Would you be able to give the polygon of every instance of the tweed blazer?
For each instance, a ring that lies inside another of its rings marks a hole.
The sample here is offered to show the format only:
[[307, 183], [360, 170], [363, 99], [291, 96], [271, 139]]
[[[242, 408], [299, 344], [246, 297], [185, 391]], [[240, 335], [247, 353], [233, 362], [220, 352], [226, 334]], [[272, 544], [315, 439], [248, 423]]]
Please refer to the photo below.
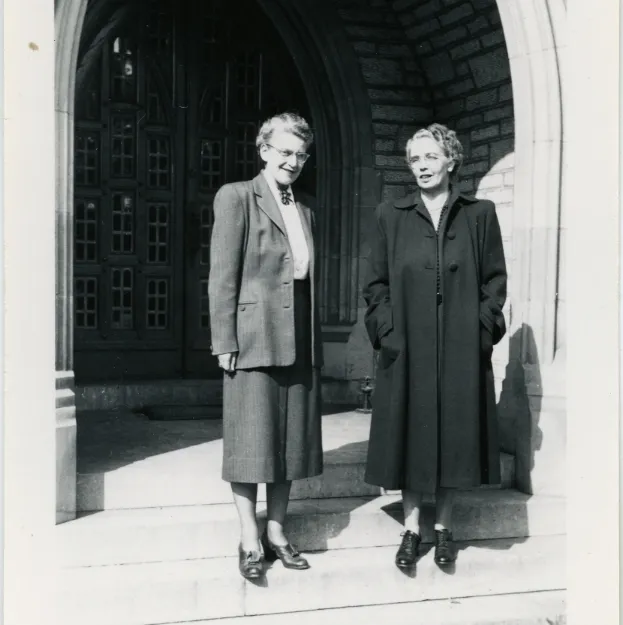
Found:
[[[216, 355], [224, 353], [238, 352], [237, 368], [242, 369], [275, 366], [289, 366], [295, 362], [294, 298], [293, 257], [281, 212], [262, 173], [252, 180], [227, 184], [217, 191], [214, 201], [214, 220], [211, 243], [209, 294], [212, 353]], [[307, 204], [297, 200], [296, 208], [299, 212], [310, 256], [309, 273], [311, 287], [312, 323], [311, 332], [312, 348], [312, 366], [322, 367], [322, 344], [317, 301], [317, 267], [315, 241], [315, 222], [313, 212]]]

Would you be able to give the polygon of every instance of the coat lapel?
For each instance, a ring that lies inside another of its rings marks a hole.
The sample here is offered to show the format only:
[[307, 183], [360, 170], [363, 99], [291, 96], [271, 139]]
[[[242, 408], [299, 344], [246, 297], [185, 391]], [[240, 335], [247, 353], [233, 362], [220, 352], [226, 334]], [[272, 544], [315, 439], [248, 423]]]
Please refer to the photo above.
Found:
[[309, 253], [310, 271], [310, 276], [313, 282], [315, 265], [314, 261], [315, 257], [315, 251], [311, 225], [311, 209], [300, 202], [296, 200], [296, 204], [300, 217]]
[[285, 225], [281, 213], [263, 173], [259, 173], [253, 180], [253, 186], [257, 205], [275, 224], [286, 237], [287, 235]]

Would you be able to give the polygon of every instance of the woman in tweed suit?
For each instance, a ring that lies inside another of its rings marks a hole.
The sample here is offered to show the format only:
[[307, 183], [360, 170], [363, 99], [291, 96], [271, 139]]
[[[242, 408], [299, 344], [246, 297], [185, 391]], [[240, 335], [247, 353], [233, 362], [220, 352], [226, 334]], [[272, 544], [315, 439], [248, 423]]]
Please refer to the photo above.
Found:
[[[209, 291], [213, 351], [225, 373], [223, 403], [223, 479], [230, 482], [241, 525], [238, 566], [243, 577], [253, 580], [263, 575], [263, 560], [280, 559], [287, 568], [306, 569], [310, 565], [287, 540], [283, 528], [292, 480], [314, 476], [322, 473], [322, 455], [319, 372], [323, 360], [315, 281], [316, 272], [313, 213], [299, 193], [295, 199], [291, 186], [301, 173], [314, 137], [306, 121], [297, 115], [286, 112], [264, 122], [255, 141], [265, 168], [253, 180], [227, 184], [215, 195]], [[267, 484], [267, 527], [260, 539], [255, 513], [258, 482]]]

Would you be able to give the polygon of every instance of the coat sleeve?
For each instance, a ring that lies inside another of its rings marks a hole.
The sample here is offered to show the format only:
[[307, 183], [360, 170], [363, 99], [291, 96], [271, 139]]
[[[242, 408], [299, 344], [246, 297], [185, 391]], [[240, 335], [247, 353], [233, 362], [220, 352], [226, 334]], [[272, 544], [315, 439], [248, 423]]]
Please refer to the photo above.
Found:
[[494, 205], [491, 202], [484, 219], [484, 231], [482, 240], [481, 273], [480, 320], [484, 327], [491, 333], [493, 344], [497, 344], [506, 333], [506, 325], [502, 310], [506, 300], [507, 290], [507, 273], [501, 232]]
[[214, 199], [214, 218], [210, 254], [210, 268], [208, 289], [212, 346], [212, 353], [215, 355], [239, 351], [236, 328], [239, 288], [247, 228], [244, 203], [235, 187], [227, 185], [219, 190]]
[[371, 342], [374, 349], [380, 349], [380, 340], [393, 329], [393, 320], [390, 296], [388, 252], [386, 234], [381, 217], [381, 206], [375, 212], [376, 227], [373, 232], [370, 242], [371, 249], [367, 274], [363, 291], [363, 297], [367, 305], [367, 309], [364, 316], [365, 325]]

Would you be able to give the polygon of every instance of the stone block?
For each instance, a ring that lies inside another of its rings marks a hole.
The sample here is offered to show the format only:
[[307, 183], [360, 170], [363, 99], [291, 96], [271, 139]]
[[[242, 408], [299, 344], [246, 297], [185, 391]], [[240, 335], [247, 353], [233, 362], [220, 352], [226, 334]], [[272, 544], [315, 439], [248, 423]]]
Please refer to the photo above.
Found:
[[395, 136], [398, 130], [398, 125], [396, 124], [374, 123], [373, 125], [374, 133], [378, 136]]
[[504, 186], [510, 187], [514, 186], [514, 171], [504, 172]]
[[428, 77], [429, 81], [432, 86], [447, 82], [454, 79], [455, 74], [454, 69], [454, 65], [447, 52], [442, 52], [433, 56], [422, 59], [422, 64]]
[[378, 55], [385, 57], [411, 57], [412, 53], [408, 45], [404, 44], [384, 44], [380, 43], [378, 47]]
[[474, 39], [472, 39], [460, 45], [453, 48], [450, 52], [452, 59], [456, 60], [464, 58], [469, 56], [480, 50], [480, 42]]
[[383, 21], [383, 14], [382, 10], [359, 7], [351, 7], [347, 8], [342, 8], [338, 10], [339, 15], [346, 21], [378, 25]]
[[431, 34], [441, 30], [441, 25], [437, 19], [431, 19], [425, 21], [414, 24], [414, 25], [406, 30], [406, 34], [408, 38], [417, 41], [421, 39], [428, 39]]
[[463, 40], [470, 35], [469, 34], [466, 28], [462, 26], [444, 31], [436, 35], [431, 38], [434, 47], [438, 49], [446, 49], [453, 44]]
[[512, 188], [505, 188], [491, 189], [487, 189], [479, 190], [479, 197], [493, 201], [497, 206], [503, 204], [513, 203], [514, 191]]
[[499, 94], [497, 89], [492, 89], [480, 92], [467, 97], [466, 102], [466, 107], [468, 111], [471, 111], [479, 108], [490, 107], [498, 103]]
[[513, 105], [505, 105], [500, 107], [484, 113], [484, 118], [485, 122], [490, 122], [499, 120], [504, 119], [513, 118]]
[[497, 12], [496, 0], [471, 0], [472, 5], [477, 12], [481, 11], [485, 11], [492, 10]]
[[412, 74], [407, 76], [406, 81], [407, 86], [412, 87], [424, 87], [426, 83], [422, 76], [416, 74]]
[[403, 79], [403, 74], [400, 62], [394, 60], [371, 58], [359, 58], [364, 78], [367, 83], [380, 85], [387, 84], [393, 84], [397, 85], [402, 83]]
[[500, 188], [504, 186], [503, 174], [490, 174], [484, 176], [479, 183], [479, 190], [485, 189]]
[[384, 89], [368, 89], [368, 93], [372, 101], [376, 101], [404, 103], [414, 103], [418, 101], [418, 96], [414, 90], [400, 89], [391, 89], [388, 88]]
[[396, 147], [396, 141], [388, 139], [377, 139], [375, 142], [375, 152], [393, 152]]
[[426, 120], [429, 116], [429, 110], [423, 107], [412, 106], [372, 104], [372, 116], [373, 120], [383, 120], [403, 122], [414, 122], [418, 120]]
[[509, 80], [509, 83], [505, 85], [500, 86], [499, 91], [499, 98], [500, 102], [511, 100], [513, 99], [512, 86]]
[[490, 52], [473, 58], [468, 61], [475, 81], [478, 87], [484, 87], [510, 78], [510, 70], [508, 57], [505, 48], [499, 48]]
[[490, 145], [491, 157], [491, 161], [493, 165], [514, 151], [514, 139], [512, 138], [492, 142]]
[[501, 19], [497, 5], [494, 0], [472, 0], [474, 3], [475, 9], [478, 4], [483, 5], [483, 10], [487, 8], [491, 8], [488, 18], [492, 25], [497, 25], [501, 24]]
[[457, 75], [460, 76], [464, 76], [470, 73], [470, 69], [468, 63], [466, 62], [461, 62], [457, 64], [456, 63], [455, 70]]
[[[463, 117], [458, 120], [455, 126], [458, 130], [472, 129], [482, 125], [483, 121], [483, 114], [476, 114]], [[475, 154], [472, 152], [472, 157]]]
[[402, 26], [406, 28], [412, 25], [416, 20], [416, 18], [412, 11], [406, 11], [398, 14], [398, 19]]
[[447, 86], [446, 90], [447, 94], [453, 97], [459, 96], [469, 92], [474, 89], [474, 84], [473, 79], [469, 78], [459, 82], [453, 82]]
[[432, 17], [440, 14], [443, 10], [440, 0], [430, 0], [427, 2], [417, 2], [418, 6], [414, 9], [414, 14], [418, 21], [423, 21]]
[[514, 134], [514, 119], [512, 120], [506, 120], [502, 121], [500, 128], [501, 130], [501, 135], [506, 136], [504, 135], [509, 135]]
[[475, 174], [479, 174], [486, 173], [489, 169], [489, 164], [488, 160], [470, 162], [463, 165], [461, 170], [463, 176], [470, 176]]
[[473, 15], [473, 10], [472, 5], [466, 2], [460, 5], [448, 12], [440, 16], [440, 20], [443, 26], [447, 26], [455, 23], [465, 19]]
[[387, 170], [383, 172], [383, 178], [384, 182], [391, 183], [413, 183], [413, 177], [412, 173], [405, 169], [405, 171]]
[[490, 27], [488, 20], [484, 16], [480, 15], [475, 19], [467, 24], [467, 27], [471, 35], [473, 35], [489, 29]]
[[417, 44], [417, 50], [420, 55], [426, 55], [431, 53], [432, 51], [432, 47], [430, 43], [428, 42], [421, 42]]
[[354, 41], [353, 46], [354, 50], [359, 54], [376, 54], [376, 44], [372, 42], [358, 41]]
[[466, 107], [464, 99], [449, 102], [445, 102], [438, 107], [436, 115], [437, 119], [441, 121], [450, 121], [454, 117], [465, 110]]
[[482, 36], [481, 39], [483, 46], [487, 48], [499, 45], [504, 43], [504, 34], [501, 29], [496, 31]]
[[471, 193], [473, 192], [475, 187], [473, 178], [462, 178], [459, 182], [460, 188], [462, 192], [467, 193]]
[[471, 132], [471, 139], [474, 141], [483, 141], [491, 139], [499, 136], [499, 126], [495, 124], [480, 128]]
[[383, 186], [383, 201], [400, 198], [407, 195], [406, 188], [404, 185], [390, 185], [388, 184]]
[[473, 148], [470, 152], [470, 158], [477, 159], [481, 159], [488, 158], [489, 154], [489, 146], [485, 144], [486, 145], [480, 145]]
[[389, 41], [400, 40], [402, 37], [402, 32], [401, 28], [378, 27], [374, 27], [356, 24], [347, 24], [345, 28], [350, 37], [358, 40], [381, 41]]
[[385, 155], [377, 154], [375, 158], [375, 162], [378, 167], [402, 168], [406, 166], [405, 159], [403, 156]]
[[392, 3], [393, 9], [396, 11], [403, 11], [407, 9], [411, 8], [418, 4], [418, 0], [394, 0]]

